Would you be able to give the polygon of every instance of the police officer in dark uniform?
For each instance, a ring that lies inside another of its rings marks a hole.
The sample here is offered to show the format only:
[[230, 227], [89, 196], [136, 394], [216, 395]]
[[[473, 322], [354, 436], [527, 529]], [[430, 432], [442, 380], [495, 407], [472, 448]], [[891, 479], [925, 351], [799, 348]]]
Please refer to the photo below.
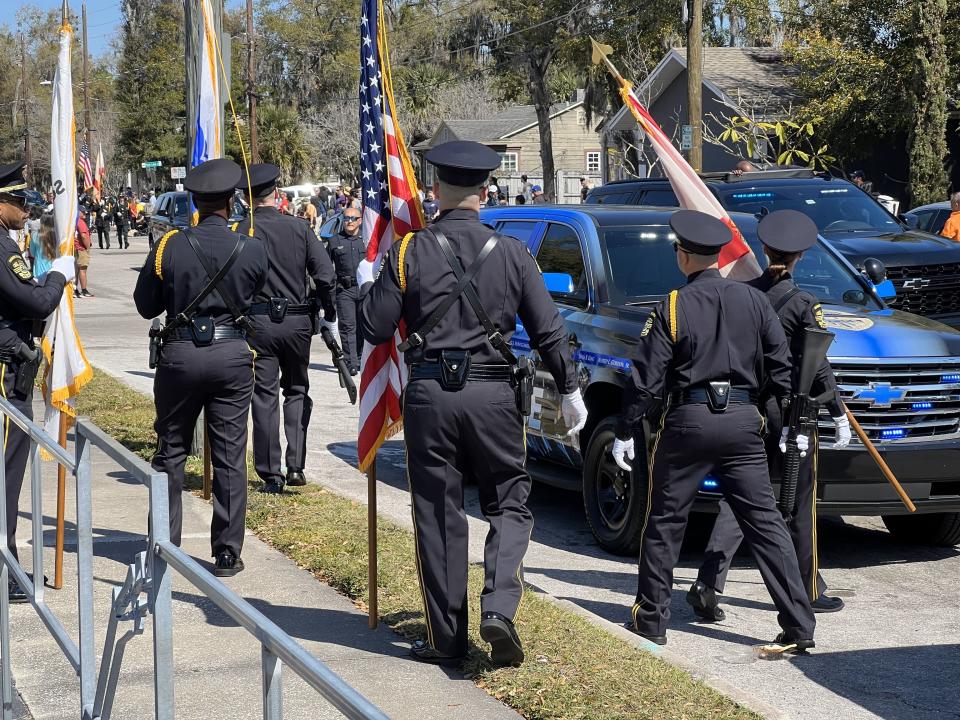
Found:
[[[38, 365], [33, 341], [34, 324], [47, 318], [57, 307], [63, 295], [65, 284], [74, 280], [75, 268], [73, 256], [66, 256], [53, 260], [52, 267], [40, 282], [35, 280], [10, 232], [22, 230], [28, 218], [28, 207], [43, 207], [45, 203], [39, 193], [29, 190], [23, 176], [23, 162], [0, 166], [0, 299], [0, 393], [17, 409], [29, 418], [33, 418], [33, 387]], [[13, 556], [17, 558], [16, 537], [20, 494], [30, 447], [29, 437], [5, 417], [3, 427], [7, 545]], [[10, 602], [26, 602], [27, 594], [11, 579], [8, 586]]]
[[361, 209], [348, 206], [343, 213], [343, 229], [328, 241], [328, 251], [336, 271], [337, 290], [336, 294], [338, 319], [341, 343], [351, 369], [351, 373], [355, 375], [359, 369], [362, 349], [362, 337], [357, 320], [360, 304], [360, 292], [357, 282], [357, 269], [360, 263], [365, 257], [366, 247], [360, 231], [362, 215]]
[[[181, 537], [184, 467], [200, 411], [205, 413], [213, 465], [213, 516], [211, 530], [212, 553], [216, 560], [215, 575], [231, 576], [244, 569], [241, 558], [247, 495], [246, 458], [247, 422], [254, 382], [254, 356], [246, 341], [247, 311], [264, 284], [267, 273], [267, 255], [260, 240], [231, 232], [227, 225], [232, 195], [241, 179], [242, 169], [229, 159], [215, 159], [191, 169], [183, 183], [191, 193], [200, 218], [197, 227], [166, 234], [151, 250], [138, 278], [133, 297], [138, 311], [145, 319], [167, 313], [154, 384], [158, 448], [151, 465], [169, 475], [171, 539], [178, 545]], [[226, 265], [215, 291], [204, 292]]]
[[[272, 164], [258, 164], [250, 167], [251, 190], [242, 179], [241, 187], [253, 212], [254, 233], [266, 249], [269, 265], [266, 281], [250, 308], [251, 324], [254, 332], [248, 341], [256, 353], [256, 379], [252, 405], [254, 459], [257, 473], [264, 482], [263, 492], [280, 493], [285, 485], [300, 486], [305, 484], [304, 474], [307, 433], [312, 407], [309, 391], [308, 367], [313, 328], [314, 305], [309, 302], [308, 277], [313, 279], [325, 316], [319, 321], [336, 332], [336, 312], [334, 308], [334, 269], [320, 241], [308, 223], [277, 211], [274, 199], [280, 168]], [[281, 471], [281, 449], [279, 433], [279, 394], [283, 390], [283, 416], [286, 441], [286, 479]], [[249, 234], [250, 218], [234, 226], [239, 233]]]
[[[792, 383], [797, 383], [804, 332], [807, 328], [826, 329], [822, 310], [816, 297], [798, 287], [792, 277], [793, 270], [805, 251], [817, 243], [817, 226], [805, 215], [795, 210], [780, 210], [765, 216], [758, 225], [758, 234], [769, 264], [764, 274], [749, 284], [766, 294], [784, 329], [793, 363]], [[798, 436], [798, 444], [803, 451], [798, 482], [796, 507], [788, 519], [788, 525], [798, 559], [800, 571], [814, 612], [836, 612], [843, 608], [843, 599], [825, 595], [826, 585], [819, 572], [816, 542], [816, 459], [818, 447], [816, 427], [810, 439], [805, 435]], [[724, 611], [717, 606], [717, 594], [722, 593], [732, 559], [743, 538], [743, 534], [726, 501], [721, 500], [720, 508], [697, 580], [687, 593], [687, 599], [701, 619], [721, 621], [726, 617]], [[836, 425], [836, 447], [845, 447], [850, 441], [850, 427], [837, 391], [836, 380], [828, 362], [824, 361], [817, 374], [811, 394], [815, 397], [829, 396], [824, 403]], [[780, 405], [769, 395], [763, 402], [769, 433], [768, 453], [771, 458], [779, 458], [775, 440], [785, 437]]]
[[128, 234], [130, 223], [129, 198], [121, 194], [114, 205], [114, 219], [117, 232], [118, 244], [119, 249], [129, 248]]
[[633, 453], [631, 433], [661, 394], [666, 405], [651, 454], [650, 486], [639, 561], [638, 595], [632, 610], [632, 630], [657, 644], [665, 644], [670, 612], [672, 580], [691, 506], [704, 476], [715, 475], [750, 545], [764, 581], [779, 612], [778, 620], [783, 630], [775, 641], [798, 652], [814, 646], [815, 619], [802, 583], [792, 543], [771, 491], [762, 436], [763, 421], [758, 409], [759, 393], [766, 385], [774, 397], [782, 400], [790, 391], [789, 353], [783, 330], [765, 295], [748, 285], [723, 278], [718, 269], [719, 250], [732, 239], [731, 230], [719, 220], [697, 211], [679, 210], [671, 218], [680, 269], [688, 276], [688, 283], [660, 303], [644, 325], [633, 370], [634, 391], [625, 394], [624, 411], [613, 452], [618, 464]]
[[[491, 657], [496, 665], [514, 665], [523, 662], [522, 646], [513, 624], [523, 593], [521, 566], [532, 529], [532, 516], [526, 505], [531, 483], [525, 468], [524, 422], [518, 407], [514, 375], [505, 353], [519, 314], [534, 347], [563, 394], [562, 414], [573, 436], [583, 428], [587, 414], [577, 383], [565, 326], [525, 245], [512, 238], [497, 236], [478, 219], [489, 173], [501, 163], [498, 154], [479, 143], [456, 141], [436, 146], [426, 157], [437, 169], [440, 215], [431, 228], [408, 235], [391, 249], [377, 278], [361, 303], [361, 322], [365, 340], [377, 345], [391, 339], [402, 318], [409, 333], [404, 348], [410, 378], [403, 397], [408, 474], [412, 498], [417, 558], [429, 641], [416, 643], [411, 652], [420, 661], [456, 665], [467, 653], [467, 590], [468, 524], [463, 508], [464, 476], [471, 476], [478, 485], [481, 508], [490, 525], [485, 548], [485, 583], [481, 598], [481, 636], [492, 645]], [[458, 293], [458, 271], [472, 277], [464, 293]]]

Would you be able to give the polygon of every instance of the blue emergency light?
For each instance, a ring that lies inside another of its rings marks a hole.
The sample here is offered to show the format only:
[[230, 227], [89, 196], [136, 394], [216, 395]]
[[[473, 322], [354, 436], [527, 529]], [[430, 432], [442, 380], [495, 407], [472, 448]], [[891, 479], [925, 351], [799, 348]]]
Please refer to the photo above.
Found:
[[715, 490], [719, 488], [719, 484], [717, 480], [710, 477], [706, 477], [702, 482], [702, 488], [705, 490]]
[[920, 411], [929, 410], [933, 408], [933, 402], [916, 402], [912, 404], [912, 411]]
[[952, 374], [948, 374], [941, 376], [940, 383], [960, 383], [960, 373], [954, 373]]
[[901, 439], [905, 437], [907, 433], [906, 429], [902, 428], [890, 428], [881, 430], [881, 440], [890, 440]]

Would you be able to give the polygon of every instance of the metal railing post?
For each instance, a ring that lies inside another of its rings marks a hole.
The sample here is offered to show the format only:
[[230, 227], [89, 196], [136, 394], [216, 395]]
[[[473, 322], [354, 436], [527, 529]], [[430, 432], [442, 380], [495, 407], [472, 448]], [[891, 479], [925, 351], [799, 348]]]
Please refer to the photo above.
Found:
[[263, 720], [282, 720], [282, 662], [266, 646], [261, 646], [263, 697]]
[[150, 583], [150, 601], [153, 618], [154, 681], [155, 685], [155, 720], [174, 720], [174, 668], [172, 590], [172, 577], [166, 561], [158, 552], [158, 541], [169, 542], [169, 508], [168, 481], [166, 473], [154, 473], [149, 479], [149, 547], [148, 556]]
[[[9, 600], [8, 592], [10, 573], [4, 558], [0, 556], [0, 702], [2, 702], [2, 720], [12, 720], [12, 675], [10, 651], [11, 647], [10, 639]], [[7, 532], [5, 487], [6, 487], [5, 462], [0, 462], [0, 489], [5, 490], [0, 492], [0, 541], [5, 547], [8, 541]], [[2, 432], [5, 423], [0, 420], [0, 432]]]
[[43, 537], [42, 486], [40, 450], [39, 444], [30, 438], [31, 487], [32, 543], [34, 600], [38, 605], [44, 601], [44, 585], [43, 554], [44, 544]]
[[92, 500], [90, 444], [87, 438], [78, 432], [75, 435], [75, 464], [77, 552], [80, 677], [80, 695], [82, 718], [92, 718], [96, 694], [96, 678], [93, 605], [94, 601], [92, 530]]

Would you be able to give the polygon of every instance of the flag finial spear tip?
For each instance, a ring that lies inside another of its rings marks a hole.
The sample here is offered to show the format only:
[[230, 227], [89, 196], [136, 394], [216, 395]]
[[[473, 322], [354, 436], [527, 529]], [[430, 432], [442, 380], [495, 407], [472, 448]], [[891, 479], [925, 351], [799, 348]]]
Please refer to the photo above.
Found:
[[62, 9], [62, 19], [63, 23], [69, 23], [69, 0], [63, 0]]
[[592, 52], [592, 60], [593, 64], [599, 64], [605, 60], [609, 54], [613, 53], [613, 49], [611, 46], [599, 43], [591, 36]]

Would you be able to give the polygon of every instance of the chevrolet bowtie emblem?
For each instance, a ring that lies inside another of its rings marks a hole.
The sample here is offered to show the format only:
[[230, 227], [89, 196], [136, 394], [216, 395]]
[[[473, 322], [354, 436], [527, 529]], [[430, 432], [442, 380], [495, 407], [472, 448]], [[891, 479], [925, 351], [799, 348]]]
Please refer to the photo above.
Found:
[[893, 387], [890, 383], [882, 382], [871, 382], [868, 388], [861, 388], [854, 392], [853, 400], [864, 400], [869, 401], [871, 407], [890, 407], [893, 402], [903, 400], [907, 392], [906, 388]]
[[921, 278], [916, 278], [912, 279], [909, 279], [903, 282], [903, 289], [920, 289], [925, 288], [929, 286], [931, 282], [929, 279]]

